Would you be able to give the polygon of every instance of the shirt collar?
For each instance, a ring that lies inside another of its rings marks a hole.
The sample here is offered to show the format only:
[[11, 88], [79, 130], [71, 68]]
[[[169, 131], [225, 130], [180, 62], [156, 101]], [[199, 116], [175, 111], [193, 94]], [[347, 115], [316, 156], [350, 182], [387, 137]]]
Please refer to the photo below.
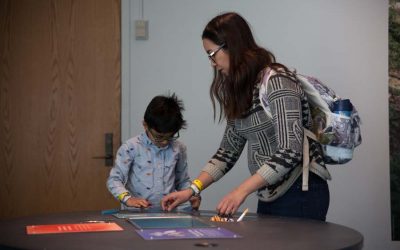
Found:
[[168, 148], [171, 144], [172, 143], [169, 143], [164, 147], [161, 148], [154, 144], [149, 137], [148, 137], [146, 132], [145, 131], [140, 135], [140, 139], [144, 144], [145, 145], [151, 147], [157, 150], [163, 150]]

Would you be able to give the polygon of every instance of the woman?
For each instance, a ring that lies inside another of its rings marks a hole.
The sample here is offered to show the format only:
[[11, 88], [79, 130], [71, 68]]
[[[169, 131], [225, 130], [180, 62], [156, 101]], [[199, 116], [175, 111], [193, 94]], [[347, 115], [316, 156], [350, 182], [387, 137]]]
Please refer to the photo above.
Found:
[[[221, 144], [216, 153], [207, 164], [189, 189], [169, 194], [162, 199], [163, 208], [169, 211], [218, 180], [234, 166], [247, 142], [248, 146], [248, 165], [251, 176], [224, 197], [217, 206], [217, 213], [226, 215], [235, 213], [249, 194], [256, 191], [259, 199], [257, 213], [283, 216], [311, 218], [324, 221], [329, 207], [329, 190], [326, 180], [331, 178], [320, 158], [320, 148], [311, 146], [311, 161], [318, 164], [310, 164], [309, 191], [301, 191], [302, 174], [303, 126], [310, 127], [309, 107], [304, 93], [297, 81], [295, 74], [289, 71], [284, 65], [276, 63], [272, 53], [257, 45], [247, 22], [238, 13], [225, 13], [214, 18], [208, 23], [202, 34], [203, 45], [214, 69], [214, 77], [210, 90], [215, 116], [216, 110], [215, 103], [218, 102], [220, 109], [219, 119], [225, 118], [227, 123]], [[263, 96], [269, 104], [270, 116], [260, 103], [259, 92], [263, 77], [271, 70], [277, 74], [269, 78], [265, 86], [269, 95]]]

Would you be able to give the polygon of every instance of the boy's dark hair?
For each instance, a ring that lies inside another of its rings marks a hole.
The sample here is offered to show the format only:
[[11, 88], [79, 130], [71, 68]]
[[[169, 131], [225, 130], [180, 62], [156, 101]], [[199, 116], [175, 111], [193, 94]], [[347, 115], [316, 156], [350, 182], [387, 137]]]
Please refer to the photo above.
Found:
[[144, 120], [149, 128], [153, 129], [160, 133], [168, 133], [173, 132], [175, 133], [182, 129], [186, 128], [186, 122], [183, 118], [182, 112], [184, 109], [182, 101], [178, 99], [174, 92], [172, 95], [164, 96], [160, 95], [154, 97], [148, 105], [145, 112], [144, 116]]

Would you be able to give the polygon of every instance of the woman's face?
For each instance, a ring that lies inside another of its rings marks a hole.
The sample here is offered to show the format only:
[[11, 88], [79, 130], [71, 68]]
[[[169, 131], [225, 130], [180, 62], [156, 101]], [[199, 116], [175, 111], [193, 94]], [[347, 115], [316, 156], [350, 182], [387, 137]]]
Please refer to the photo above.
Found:
[[210, 40], [205, 38], [204, 40], [203, 38], [203, 46], [205, 50], [209, 57], [212, 66], [214, 67], [223, 74], [228, 76], [229, 70], [229, 55], [224, 48], [216, 44]]

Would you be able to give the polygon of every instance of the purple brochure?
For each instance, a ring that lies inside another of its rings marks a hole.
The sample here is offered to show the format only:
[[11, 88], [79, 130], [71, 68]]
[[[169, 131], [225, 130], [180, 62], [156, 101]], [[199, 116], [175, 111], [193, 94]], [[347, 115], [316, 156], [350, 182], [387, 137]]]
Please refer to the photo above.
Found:
[[226, 229], [218, 227], [214, 228], [179, 228], [171, 229], [173, 228], [167, 229], [149, 229], [135, 230], [139, 235], [146, 240], [152, 240], [175, 239], [191, 239], [214, 238], [240, 238], [243, 237]]

